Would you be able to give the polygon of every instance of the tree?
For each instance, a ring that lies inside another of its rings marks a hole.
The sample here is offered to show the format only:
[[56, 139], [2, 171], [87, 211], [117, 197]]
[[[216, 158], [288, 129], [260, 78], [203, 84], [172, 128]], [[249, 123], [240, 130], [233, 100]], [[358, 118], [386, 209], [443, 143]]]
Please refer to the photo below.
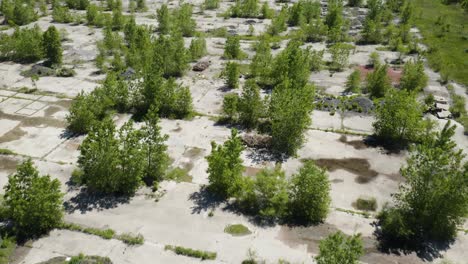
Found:
[[212, 147], [212, 151], [210, 155], [206, 157], [208, 164], [208, 168], [207, 170], [209, 183], [208, 187], [211, 192], [223, 198], [227, 198], [235, 196], [239, 191], [243, 168], [244, 169], [240, 155], [243, 149], [242, 143], [237, 131], [234, 128], [231, 132], [231, 137], [222, 145], [218, 145], [214, 142], [211, 143]]
[[361, 235], [357, 234], [352, 236], [347, 236], [340, 231], [338, 231], [330, 235], [325, 239], [320, 241], [319, 250], [319, 255], [315, 258], [318, 264], [359, 264], [359, 258], [363, 255], [364, 251], [362, 243]]
[[240, 73], [239, 64], [235, 62], [228, 62], [225, 67], [225, 69], [223, 74], [226, 80], [226, 86], [229, 88], [233, 89], [237, 89], [239, 86], [239, 79]]
[[254, 185], [255, 195], [255, 199], [260, 216], [267, 219], [281, 218], [287, 214], [288, 206], [288, 199], [287, 182], [285, 178], [285, 174], [278, 165], [275, 169], [265, 169], [257, 174]]
[[450, 122], [447, 122], [443, 129], [434, 136], [427, 137], [422, 144], [417, 145], [412, 149], [406, 165], [401, 170], [401, 174], [407, 180], [400, 185], [399, 192], [394, 195], [395, 206], [385, 208], [379, 215], [381, 229], [386, 239], [413, 244], [428, 240], [449, 240], [456, 237], [457, 227], [463, 223], [468, 211], [468, 164], [464, 160], [465, 156], [452, 139], [455, 133], [455, 126], [451, 126]]
[[164, 142], [168, 140], [168, 135], [162, 135], [161, 128], [159, 125], [159, 120], [157, 108], [152, 106], [146, 115], [145, 120], [145, 125], [141, 128], [143, 139], [144, 153], [146, 157], [145, 175], [144, 179], [147, 184], [150, 185], [155, 181], [161, 181], [168, 167], [170, 159], [167, 153], [167, 146]]
[[329, 192], [330, 192], [330, 183], [328, 179], [328, 176], [325, 170], [317, 166], [312, 162], [310, 161], [305, 163], [298, 173], [292, 176], [289, 194], [290, 199], [288, 208], [291, 212], [292, 221], [303, 223], [318, 223], [324, 220], [328, 213], [331, 200]]
[[55, 65], [60, 65], [62, 61], [62, 49], [60, 37], [58, 30], [53, 26], [51, 26], [43, 33], [43, 38], [44, 52], [50, 64]]
[[272, 74], [272, 78], [276, 86], [282, 82], [287, 79], [290, 81], [289, 85], [296, 87], [304, 87], [307, 83], [309, 78], [310, 72], [310, 54], [309, 50], [305, 50], [300, 47], [300, 43], [296, 41], [292, 41], [288, 43], [287, 47], [276, 56], [273, 63]]
[[4, 203], [7, 209], [7, 215], [13, 222], [15, 231], [18, 237], [23, 238], [33, 238], [47, 233], [61, 224], [63, 216], [62, 199], [63, 195], [60, 191], [60, 182], [56, 179], [52, 180], [49, 175], [39, 176], [39, 172], [34, 166], [30, 158], [18, 166], [15, 174], [9, 176], [8, 182], [4, 188], [5, 190]]
[[270, 25], [267, 30], [268, 34], [272, 35], [273, 36], [277, 35], [287, 29], [288, 9], [285, 5], [279, 13], [275, 16], [273, 18]]
[[178, 9], [174, 11], [175, 24], [177, 27], [178, 31], [180, 31], [184, 37], [190, 37], [194, 35], [195, 33], [196, 23], [194, 19], [192, 19], [192, 5], [187, 3], [183, 3]]
[[236, 121], [238, 116], [239, 106], [239, 102], [240, 98], [239, 97], [236, 93], [229, 93], [224, 96], [223, 101], [223, 112], [228, 119], [232, 121]]
[[102, 122], [96, 123], [92, 128], [88, 135], [80, 146], [80, 155], [78, 161], [79, 166], [83, 171], [83, 181], [90, 189], [104, 193], [112, 193], [130, 195], [134, 193], [142, 181], [144, 174], [144, 167], [145, 158], [140, 132], [133, 130], [133, 124], [131, 121], [124, 124], [120, 130], [116, 131], [113, 121], [109, 118], [105, 118]]
[[310, 85], [294, 88], [288, 78], [273, 89], [269, 110], [269, 114], [271, 125], [272, 146], [274, 151], [287, 155], [294, 155], [299, 147], [300, 148], [304, 140], [304, 132], [311, 123], [310, 114], [313, 108], [314, 87]]
[[414, 94], [404, 90], [398, 91], [391, 89], [386, 94], [381, 104], [377, 107], [375, 116], [376, 120], [373, 124], [375, 135], [380, 138], [383, 142], [399, 144], [403, 146], [410, 142], [415, 142], [419, 141], [423, 132], [425, 127], [422, 118], [422, 106], [417, 102]]
[[361, 74], [359, 70], [354, 70], [348, 77], [346, 83], [346, 90], [347, 92], [360, 93], [361, 89]]
[[200, 59], [202, 57], [206, 55], [207, 51], [206, 46], [206, 42], [204, 37], [203, 36], [199, 36], [196, 38], [192, 39], [190, 44], [189, 51], [191, 55], [191, 59], [194, 60]]
[[218, 8], [219, 6], [219, 4], [220, 0], [205, 0], [203, 6], [206, 9], [210, 10], [214, 10]]
[[260, 93], [260, 89], [256, 83], [254, 79], [247, 80], [243, 89], [241, 97], [239, 102], [239, 106], [240, 120], [243, 125], [248, 128], [255, 128], [259, 122], [259, 118], [263, 115], [265, 111], [264, 108], [264, 104], [261, 98]]
[[85, 94], [82, 90], [74, 99], [69, 110], [69, 113], [66, 117], [68, 125], [68, 129], [72, 132], [80, 134], [84, 134], [88, 132], [91, 128], [94, 123], [102, 118], [105, 110], [103, 106], [96, 97], [92, 94]]
[[262, 5], [260, 11], [260, 15], [262, 19], [271, 19], [274, 15], [274, 10], [269, 7], [268, 2], [265, 1]]
[[161, 34], [167, 34], [170, 32], [171, 26], [171, 19], [170, 15], [169, 10], [166, 4], [162, 4], [160, 8], [157, 11], [158, 29]]
[[224, 53], [224, 57], [228, 59], [240, 59], [242, 54], [242, 52], [240, 48], [240, 40], [239, 36], [235, 35], [229, 35], [226, 40]]
[[37, 43], [38, 40], [42, 40], [42, 32], [37, 24], [30, 28], [16, 28], [12, 35], [0, 34], [0, 57], [5, 59], [10, 60], [17, 62], [22, 62], [27, 63], [36, 62], [44, 57], [44, 52], [43, 45]]
[[386, 93], [387, 91], [392, 89], [391, 81], [388, 75], [388, 67], [385, 63], [384, 65], [378, 65], [378, 66], [374, 68], [374, 71], [368, 74], [366, 80], [367, 83], [366, 88], [370, 93], [371, 98], [379, 98], [383, 97]]
[[258, 43], [255, 48], [256, 52], [250, 64], [250, 74], [262, 85], [267, 85], [271, 83], [271, 66], [273, 59], [269, 42], [267, 36], [263, 35]]
[[428, 78], [424, 71], [424, 66], [422, 60], [414, 61], [412, 60], [405, 63], [400, 83], [400, 88], [405, 89], [409, 91], [414, 91], [419, 92], [427, 86]]
[[330, 51], [332, 57], [331, 68], [332, 69], [336, 71], [342, 71], [344, 68], [348, 66], [348, 62], [351, 51], [353, 47], [352, 45], [344, 43], [336, 43], [331, 47], [329, 51]]

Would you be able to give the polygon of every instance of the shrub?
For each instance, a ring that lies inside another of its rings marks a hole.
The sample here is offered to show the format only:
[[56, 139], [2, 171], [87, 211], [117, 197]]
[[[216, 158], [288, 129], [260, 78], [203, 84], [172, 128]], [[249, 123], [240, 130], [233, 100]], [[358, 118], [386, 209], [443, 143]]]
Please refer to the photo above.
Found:
[[239, 36], [235, 35], [231, 35], [233, 36], [228, 36], [226, 40], [224, 54], [224, 58], [231, 59], [240, 59], [242, 54], [242, 52], [240, 48], [240, 40]]
[[358, 198], [355, 203], [356, 208], [360, 210], [371, 211], [375, 211], [377, 208], [377, 202], [375, 198], [364, 198], [360, 197], [362, 198]]
[[35, 62], [43, 58], [44, 54], [42, 45], [38, 44], [38, 40], [42, 40], [42, 33], [39, 27], [36, 25], [31, 28], [16, 28], [14, 32], [11, 36], [6, 34], [0, 34], [0, 57], [7, 60], [11, 60], [17, 62], [21, 62], [28, 63]]
[[192, 60], [196, 60], [202, 57], [207, 54], [206, 43], [205, 38], [201, 36], [198, 37], [193, 39], [192, 38], [191, 43], [189, 49], [190, 55], [191, 53], [191, 58]]
[[238, 63], [234, 62], [228, 62], [226, 65], [225, 69], [223, 74], [226, 80], [226, 86], [229, 88], [233, 89], [237, 89], [239, 86], [239, 82], [240, 68]]
[[218, 8], [219, 6], [219, 4], [220, 0], [205, 0], [203, 6], [205, 9], [209, 10], [213, 10]]
[[140, 234], [134, 235], [130, 233], [124, 233], [119, 235], [118, 234], [117, 239], [118, 239], [125, 243], [129, 245], [141, 245], [144, 243], [144, 239], [143, 235]]
[[0, 148], [0, 155], [15, 155], [16, 153], [11, 150], [2, 148]]
[[242, 236], [251, 234], [251, 231], [245, 226], [241, 224], [231, 224], [233, 225], [228, 225], [224, 230], [224, 232], [230, 234], [234, 236]]
[[217, 253], [215, 252], [204, 251], [191, 249], [192, 248], [187, 248], [179, 246], [176, 246], [166, 245], [164, 250], [170, 250], [174, 252], [178, 255], [182, 255], [190, 257], [199, 258], [202, 260], [212, 260], [216, 259]]

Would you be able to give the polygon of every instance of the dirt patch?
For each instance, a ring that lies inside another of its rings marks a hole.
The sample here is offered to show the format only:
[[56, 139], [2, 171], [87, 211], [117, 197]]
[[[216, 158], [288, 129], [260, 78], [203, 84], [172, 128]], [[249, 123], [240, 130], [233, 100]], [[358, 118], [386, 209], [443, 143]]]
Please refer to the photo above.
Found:
[[194, 147], [186, 149], [183, 155], [184, 157], [192, 159], [195, 159], [202, 156], [204, 151], [202, 148]]
[[18, 121], [21, 121], [20, 125], [24, 127], [26, 126], [29, 127], [43, 127], [50, 126], [58, 128], [65, 128], [67, 125], [66, 121], [52, 118], [44, 117], [28, 117], [9, 114], [0, 111], [0, 119], [6, 119]]
[[341, 183], [345, 181], [342, 179], [334, 179], [330, 181], [333, 183]]
[[67, 109], [70, 108], [71, 104], [72, 104], [73, 100], [58, 100], [58, 101], [51, 103], [58, 106], [63, 107]]
[[346, 135], [342, 135], [339, 139], [340, 142], [344, 143], [353, 147], [358, 150], [367, 148], [368, 147], [364, 142], [363, 140], [356, 140], [348, 141]]
[[0, 137], [0, 143], [10, 142], [11, 141], [18, 140], [23, 136], [27, 134], [27, 132], [21, 129], [21, 124], [17, 125], [17, 126], [1, 136]]
[[63, 109], [61, 107], [55, 106], [52, 105], [52, 106], [47, 107], [45, 110], [45, 115], [46, 117], [50, 117], [54, 114], [58, 112]]
[[364, 184], [369, 182], [378, 176], [378, 173], [370, 168], [371, 167], [369, 161], [365, 159], [355, 158], [348, 158], [344, 159], [319, 159], [314, 161], [318, 166], [323, 167], [330, 171], [335, 171], [339, 169], [345, 170], [358, 176], [354, 179], [358, 183]]
[[243, 175], [251, 177], [256, 176], [261, 170], [260, 168], [250, 167], [244, 167], [244, 170]]
[[19, 161], [13, 158], [14, 157], [9, 157], [1, 155], [0, 156], [0, 170], [4, 171], [11, 172], [15, 171]]
[[320, 241], [338, 230], [335, 226], [325, 223], [320, 225], [308, 227], [290, 227], [282, 226], [280, 229], [276, 238], [291, 248], [295, 248], [301, 245], [306, 245], [309, 253], [318, 254], [319, 250], [318, 246]]

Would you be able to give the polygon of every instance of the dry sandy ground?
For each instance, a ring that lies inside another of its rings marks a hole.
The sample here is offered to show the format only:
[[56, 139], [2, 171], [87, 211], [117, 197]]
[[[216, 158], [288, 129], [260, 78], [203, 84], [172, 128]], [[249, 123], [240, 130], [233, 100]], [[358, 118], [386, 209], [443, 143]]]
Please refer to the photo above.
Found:
[[[345, 212], [341, 210], [356, 210], [352, 203], [361, 196], [376, 197], [379, 209], [387, 202], [391, 202], [391, 194], [396, 191], [401, 179], [399, 168], [404, 164], [407, 153], [390, 154], [379, 148], [369, 147], [362, 142], [365, 138], [324, 131], [342, 129], [364, 134], [371, 134], [374, 118], [369, 115], [348, 113], [331, 115], [324, 111], [314, 111], [312, 115], [313, 123], [306, 135], [306, 142], [299, 152], [297, 158], [289, 158], [282, 166], [288, 176], [296, 172], [304, 159], [311, 159], [328, 168], [332, 187], [332, 210], [324, 224], [307, 228], [280, 226], [260, 226], [248, 217], [232, 211], [226, 203], [217, 203], [207, 198], [201, 187], [207, 183], [207, 163], [204, 157], [209, 154], [211, 141], [224, 142], [230, 134], [228, 127], [216, 125], [212, 117], [220, 114], [223, 95], [229, 92], [240, 93], [240, 89], [227, 91], [219, 76], [226, 62], [222, 58], [224, 38], [207, 38], [208, 54], [204, 59], [211, 61], [211, 66], [202, 73], [189, 72], [179, 81], [191, 89], [195, 111], [207, 115], [189, 120], [161, 120], [162, 131], [170, 136], [166, 144], [174, 166], [187, 168], [193, 178], [192, 183], [163, 182], [160, 187], [167, 192], [156, 202], [147, 189], [143, 189], [131, 200], [93, 200], [67, 185], [79, 153], [78, 148], [84, 137], [71, 137], [67, 134], [65, 117], [72, 98], [82, 90], [91, 92], [105, 76], [97, 74], [93, 61], [96, 51], [95, 42], [102, 38], [101, 30], [86, 27], [55, 24], [59, 29], [67, 30], [67, 40], [64, 44], [65, 65], [73, 67], [77, 75], [71, 78], [43, 77], [34, 84], [19, 73], [32, 67], [3, 61], [0, 65], [0, 147], [14, 151], [16, 156], [0, 156], [0, 188], [6, 184], [8, 175], [14, 171], [17, 164], [26, 157], [32, 157], [42, 173], [47, 173], [61, 181], [67, 203], [65, 220], [87, 226], [114, 229], [119, 233], [130, 232], [143, 234], [146, 242], [140, 246], [127, 246], [118, 240], [104, 240], [94, 236], [63, 230], [54, 230], [50, 235], [33, 242], [31, 246], [20, 249], [15, 263], [36, 263], [56, 256], [84, 254], [108, 256], [116, 263], [195, 263], [195, 259], [176, 255], [164, 249], [164, 245], [170, 244], [218, 252], [218, 258], [210, 263], [241, 263], [249, 249], [254, 249], [260, 258], [270, 263], [277, 263], [280, 258], [293, 263], [313, 263], [313, 257], [318, 251], [318, 241], [334, 231], [341, 230], [347, 234], [362, 233], [367, 254], [360, 260], [366, 263], [424, 263], [415, 253], [397, 255], [381, 253], [376, 248], [373, 223], [375, 219]], [[244, 19], [224, 19], [216, 16], [233, 3], [223, 2], [219, 10], [194, 15], [198, 29], [203, 31], [223, 26], [245, 35], [249, 27]], [[338, 95], [343, 91], [346, 78], [352, 70], [331, 74], [327, 71], [312, 73], [309, 79], [329, 94]], [[459, 237], [447, 250], [439, 253], [456, 263], [467, 263], [468, 236], [460, 232]], [[262, 158], [258, 153], [247, 150], [242, 154], [248, 175], [264, 167], [274, 166], [273, 162]], [[369, 56], [378, 46], [358, 46], [349, 59], [352, 64], [365, 64]], [[430, 80], [425, 91], [448, 97], [448, 90], [437, 82], [439, 75], [427, 69]], [[248, 226], [252, 234], [242, 237], [233, 237], [223, 232], [227, 224], [240, 223]], [[147, 1], [150, 12], [137, 14], [137, 23], [157, 25], [156, 20], [150, 16], [162, 1]], [[456, 143], [468, 153], [468, 141], [461, 126], [457, 124]], [[271, 21], [254, 19], [256, 35], [263, 31]], [[396, 52], [378, 51], [383, 61], [391, 61], [398, 57]], [[242, 49], [252, 58], [251, 41], [242, 41]], [[44, 29], [50, 25], [50, 16], [39, 20], [37, 24]], [[22, 87], [37, 88], [38, 92], [31, 94], [17, 92]], [[128, 120], [129, 115], [118, 115], [114, 119], [118, 125]], [[327, 48], [323, 43], [309, 45], [318, 50]], [[466, 96], [463, 87], [455, 85], [455, 91]], [[168, 6], [173, 7], [178, 4], [173, 0]], [[283, 42], [275, 54], [286, 46]], [[442, 126], [446, 122], [433, 118]], [[281, 7], [269, 1], [277, 10]], [[202, 0], [190, 1], [198, 5]], [[212, 209], [214, 217], [207, 216]], [[427, 260], [434, 263], [440, 260]], [[327, 52], [325, 58], [331, 57]]]

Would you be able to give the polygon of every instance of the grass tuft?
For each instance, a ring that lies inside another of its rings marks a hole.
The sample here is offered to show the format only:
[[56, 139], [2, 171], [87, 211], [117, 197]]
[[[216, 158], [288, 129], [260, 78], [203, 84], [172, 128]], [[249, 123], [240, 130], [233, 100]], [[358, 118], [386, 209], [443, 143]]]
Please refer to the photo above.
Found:
[[192, 249], [179, 246], [166, 245], [164, 250], [168, 250], [172, 251], [178, 255], [182, 255], [195, 258], [198, 258], [202, 260], [212, 260], [216, 259], [217, 255], [217, 253], [216, 252], [212, 252], [199, 250]]
[[224, 232], [230, 234], [234, 236], [243, 236], [251, 234], [251, 231], [245, 226], [241, 224], [234, 224], [232, 225], [228, 225], [224, 230]]

